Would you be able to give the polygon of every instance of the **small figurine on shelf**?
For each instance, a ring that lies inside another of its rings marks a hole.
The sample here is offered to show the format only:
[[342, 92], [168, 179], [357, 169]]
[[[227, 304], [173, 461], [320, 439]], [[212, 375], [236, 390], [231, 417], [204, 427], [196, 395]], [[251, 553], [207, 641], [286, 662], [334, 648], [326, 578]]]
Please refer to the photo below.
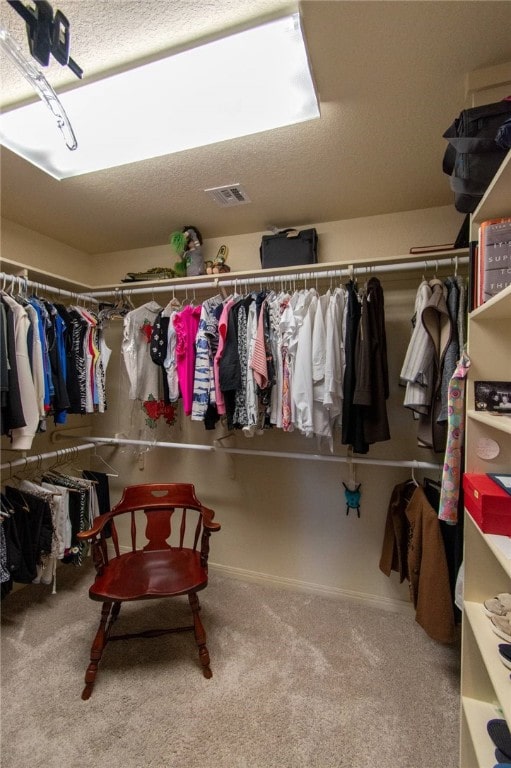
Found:
[[226, 245], [222, 245], [219, 249], [217, 255], [213, 261], [210, 260], [206, 262], [206, 272], [208, 275], [226, 273], [230, 272], [230, 267], [225, 263], [227, 259], [228, 253], [228, 249]]
[[174, 265], [174, 271], [178, 277], [191, 276], [195, 276], [204, 274], [204, 261], [202, 251], [202, 237], [198, 229], [188, 224], [179, 232], [172, 233], [169, 240], [170, 245], [180, 258]]

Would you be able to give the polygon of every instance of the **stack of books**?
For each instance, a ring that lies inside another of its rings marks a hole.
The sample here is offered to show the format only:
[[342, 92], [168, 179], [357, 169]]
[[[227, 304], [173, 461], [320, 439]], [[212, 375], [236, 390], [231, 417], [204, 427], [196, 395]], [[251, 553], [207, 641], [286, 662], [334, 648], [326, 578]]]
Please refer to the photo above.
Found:
[[479, 228], [477, 262], [475, 278], [474, 305], [479, 306], [511, 284], [511, 216], [491, 219], [482, 222]]

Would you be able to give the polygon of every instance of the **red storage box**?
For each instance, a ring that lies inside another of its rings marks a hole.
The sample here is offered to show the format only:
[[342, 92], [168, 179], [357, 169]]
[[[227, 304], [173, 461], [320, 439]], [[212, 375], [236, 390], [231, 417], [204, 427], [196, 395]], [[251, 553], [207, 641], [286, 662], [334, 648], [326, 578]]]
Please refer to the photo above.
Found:
[[483, 532], [511, 536], [511, 496], [489, 477], [485, 474], [475, 474], [465, 473], [463, 477], [464, 505]]

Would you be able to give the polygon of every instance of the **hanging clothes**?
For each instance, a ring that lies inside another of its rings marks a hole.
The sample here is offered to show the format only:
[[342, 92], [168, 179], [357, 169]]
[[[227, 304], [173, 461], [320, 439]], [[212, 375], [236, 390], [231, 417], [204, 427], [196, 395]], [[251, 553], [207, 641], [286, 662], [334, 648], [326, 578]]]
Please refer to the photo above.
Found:
[[400, 376], [402, 383], [406, 385], [406, 391], [403, 405], [419, 414], [429, 412], [433, 389], [433, 348], [431, 339], [422, 322], [422, 313], [432, 297], [432, 290], [428, 281], [422, 280], [416, 293], [414, 314], [412, 318], [412, 334], [403, 363]]
[[447, 437], [448, 401], [449, 384], [465, 341], [466, 331], [466, 290], [465, 281], [457, 275], [443, 281], [436, 278], [428, 282], [423, 280], [419, 286], [415, 302], [415, 313], [412, 319], [413, 330], [401, 371], [401, 382], [407, 386], [403, 405], [412, 410], [418, 421], [417, 438], [419, 446], [430, 448], [437, 452], [444, 452]]
[[362, 296], [361, 316], [357, 334], [355, 356], [356, 371], [353, 404], [361, 407], [363, 439], [367, 445], [391, 439], [386, 405], [389, 395], [389, 384], [383, 291], [379, 280], [372, 276], [368, 281]]
[[220, 369], [223, 357], [229, 324], [229, 315], [231, 310], [235, 303], [235, 299], [231, 297], [225, 301], [218, 322], [218, 337], [217, 350], [214, 357], [213, 366], [215, 393], [216, 408], [219, 415], [226, 415], [226, 406], [222, 386]]
[[312, 342], [314, 323], [318, 305], [318, 296], [316, 290], [312, 289], [304, 296], [304, 300], [300, 305], [301, 313], [295, 312], [299, 321], [296, 325], [297, 331], [294, 340], [294, 367], [291, 390], [292, 396], [292, 418], [295, 426], [305, 437], [312, 437], [314, 428], [313, 421], [313, 373]]
[[458, 330], [458, 321], [460, 297], [459, 294], [459, 286], [457, 280], [449, 277], [444, 281], [444, 285], [447, 291], [446, 304], [450, 319], [451, 333], [449, 342], [446, 347], [442, 368], [440, 388], [441, 407], [437, 418], [438, 422], [447, 421], [448, 413], [448, 393], [449, 385], [459, 359], [460, 353]]
[[31, 583], [37, 576], [37, 566], [42, 555], [51, 554], [53, 530], [50, 507], [47, 500], [26, 491], [22, 492], [17, 488], [7, 485], [4, 490], [5, 496], [15, 513], [3, 522], [7, 545], [7, 567], [14, 582], [26, 584]]
[[3, 435], [10, 435], [12, 430], [26, 426], [17, 365], [14, 312], [13, 314], [8, 303], [4, 301], [4, 295], [0, 294], [0, 306], [2, 310], [0, 317], [2, 324], [2, 334], [4, 353], [2, 361], [2, 394], [1, 431]]
[[428, 501], [423, 488], [411, 482], [396, 485], [392, 493], [388, 510], [379, 569], [389, 577], [391, 570], [399, 571], [401, 581], [408, 580], [410, 594], [416, 613], [416, 620], [431, 638], [441, 643], [451, 643], [455, 641], [455, 627], [454, 614], [445, 549], [437, 513]]
[[442, 375], [446, 353], [451, 342], [453, 329], [442, 281], [434, 278], [430, 283], [432, 290], [432, 295], [422, 312], [422, 322], [431, 340], [433, 347], [433, 391], [428, 413], [419, 415], [418, 440], [420, 445], [431, 448], [437, 452], [443, 451], [445, 447], [446, 431], [445, 423], [439, 423], [439, 417], [442, 406]]
[[192, 412], [196, 353], [195, 343], [200, 319], [201, 307], [189, 305], [174, 314], [173, 319], [174, 328], [176, 332], [176, 367], [184, 414], [190, 416]]
[[142, 409], [146, 415], [146, 424], [151, 428], [156, 428], [159, 417], [165, 419], [167, 424], [172, 425], [175, 421], [175, 409], [171, 403], [165, 403], [163, 395], [163, 375], [161, 366], [155, 364], [151, 358], [151, 341], [155, 322], [162, 308], [155, 302], [151, 301], [127, 313], [123, 320], [123, 338], [121, 350], [129, 382], [129, 391], [128, 396], [130, 400], [139, 401]]
[[14, 354], [23, 414], [24, 425], [11, 429], [10, 433], [12, 442], [11, 447], [16, 450], [30, 450], [39, 425], [39, 413], [38, 400], [31, 369], [27, 341], [30, 322], [29, 317], [25, 309], [8, 294], [1, 292], [2, 300], [12, 313], [15, 347]]
[[347, 306], [345, 340], [345, 347], [346, 363], [344, 375], [343, 390], [342, 439], [342, 444], [353, 446], [353, 451], [362, 454], [368, 453], [369, 446], [364, 437], [362, 406], [354, 404], [354, 396], [356, 385], [356, 345], [361, 315], [361, 306], [356, 283], [351, 279], [347, 285]]
[[[219, 294], [202, 303], [195, 341], [195, 365], [193, 386], [191, 419], [197, 421], [205, 421], [208, 415], [208, 426], [211, 419], [216, 424], [216, 401], [213, 366], [214, 357], [218, 346], [218, 328], [219, 316], [216, 311], [222, 304], [222, 298]], [[210, 412], [214, 408], [214, 413]]]
[[243, 299], [238, 298], [231, 306], [226, 317], [227, 323], [224, 342], [219, 360], [219, 386], [222, 394], [227, 420], [228, 429], [234, 429], [234, 418], [236, 403], [236, 393], [242, 385], [242, 379], [238, 340], [238, 316]]

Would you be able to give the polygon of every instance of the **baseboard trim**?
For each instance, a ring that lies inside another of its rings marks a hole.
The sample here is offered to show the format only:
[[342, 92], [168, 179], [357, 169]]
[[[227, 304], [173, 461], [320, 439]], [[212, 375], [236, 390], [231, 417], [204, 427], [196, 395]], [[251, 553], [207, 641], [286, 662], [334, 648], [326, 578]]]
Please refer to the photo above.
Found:
[[293, 579], [210, 562], [208, 566], [210, 571], [216, 572], [242, 581], [262, 584], [341, 599], [349, 600], [368, 605], [372, 607], [394, 612], [409, 614], [413, 607], [409, 602], [393, 598], [377, 596], [370, 594]]

